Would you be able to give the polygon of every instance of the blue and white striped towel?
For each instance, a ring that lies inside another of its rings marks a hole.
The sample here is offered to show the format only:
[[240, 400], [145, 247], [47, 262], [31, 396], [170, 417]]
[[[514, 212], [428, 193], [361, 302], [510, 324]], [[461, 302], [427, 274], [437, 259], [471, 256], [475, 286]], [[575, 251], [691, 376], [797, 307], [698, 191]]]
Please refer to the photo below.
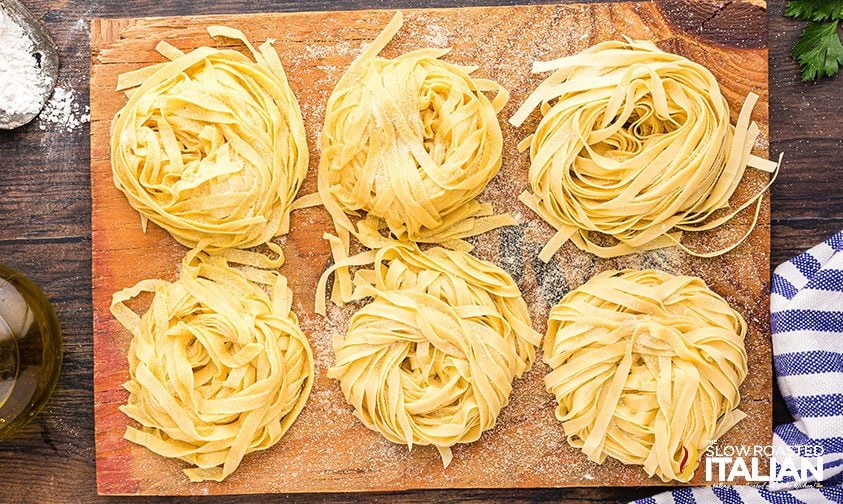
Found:
[[637, 501], [642, 504], [730, 503], [843, 503], [843, 230], [819, 245], [781, 265], [776, 269], [771, 282], [771, 321], [774, 364], [780, 390], [795, 421], [775, 427], [772, 443], [774, 454], [788, 453], [797, 458], [793, 448], [803, 446], [820, 446], [823, 451], [823, 482], [817, 483], [813, 477], [797, 482], [791, 477], [760, 487], [747, 486], [694, 488], [682, 488]]

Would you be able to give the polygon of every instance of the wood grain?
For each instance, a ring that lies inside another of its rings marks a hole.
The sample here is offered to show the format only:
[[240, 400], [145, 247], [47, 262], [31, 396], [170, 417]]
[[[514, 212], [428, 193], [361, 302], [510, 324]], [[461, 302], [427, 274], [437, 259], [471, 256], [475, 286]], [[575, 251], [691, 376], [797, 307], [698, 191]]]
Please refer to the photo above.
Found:
[[[162, 59], [153, 48], [163, 38], [185, 51], [212, 42], [204, 31], [207, 25], [223, 23], [240, 29], [256, 43], [272, 36], [302, 106], [312, 157], [309, 176], [300, 194], [314, 192], [317, 161], [315, 145], [325, 103], [334, 85], [365, 42], [372, 41], [392, 15], [392, 10], [118, 20], [96, 20], [92, 23], [91, 146], [95, 392], [98, 488], [104, 494], [179, 494], [401, 490], [417, 488], [594, 486], [610, 482], [632, 486], [661, 484], [636, 467], [612, 461], [594, 465], [565, 443], [561, 425], [553, 418], [553, 400], [541, 387], [546, 368], [542, 363], [518, 383], [496, 427], [475, 444], [456, 446], [454, 463], [445, 471], [431, 446], [412, 450], [389, 443], [354, 419], [337, 386], [324, 375], [333, 358], [328, 341], [354, 308], [333, 311], [327, 320], [312, 314], [312, 296], [319, 276], [329, 262], [329, 249], [321, 237], [331, 224], [323, 209], [310, 209], [295, 213], [284, 246], [288, 260], [283, 269], [296, 296], [294, 307], [315, 349], [318, 377], [308, 406], [283, 440], [269, 451], [248, 456], [238, 471], [223, 483], [188, 484], [181, 473], [182, 463], [161, 458], [122, 439], [128, 419], [117, 409], [127, 398], [120, 385], [129, 377], [125, 356], [130, 337], [109, 314], [110, 294], [148, 277], [173, 278], [185, 250], [158, 227], [141, 234], [137, 216], [110, 181], [108, 125], [125, 98], [114, 90], [118, 74]], [[714, 71], [735, 111], [751, 89], [763, 97], [754, 117], [765, 133], [757, 153], [766, 154], [766, 49], [718, 47], [675, 28], [655, 3], [408, 10], [404, 28], [385, 51], [387, 57], [432, 44], [454, 48], [448, 58], [459, 63], [480, 65], [482, 73], [506, 85], [513, 97], [501, 117], [508, 117], [539, 81], [527, 71], [532, 61], [575, 53], [595, 43], [623, 35], [657, 41], [663, 48], [688, 56]], [[504, 125], [505, 149], [502, 171], [480, 198], [517, 214], [520, 226], [476, 238], [476, 254], [506, 267], [519, 283], [529, 303], [536, 327], [543, 332], [548, 309], [566, 292], [605, 268], [652, 267], [701, 276], [745, 315], [752, 329], [747, 342], [751, 373], [743, 388], [743, 408], [750, 418], [728, 434], [725, 444], [764, 444], [770, 437], [771, 381], [767, 307], [769, 248], [769, 209], [766, 201], [761, 223], [744, 245], [717, 260], [695, 259], [673, 248], [612, 260], [599, 260], [568, 245], [548, 266], [535, 259], [542, 243], [553, 233], [514, 198], [526, 187], [527, 157], [518, 153], [514, 144], [535, 127], [536, 117], [520, 131]], [[748, 213], [716, 233], [690, 237], [690, 246], [708, 251], [739, 238], [751, 223]], [[751, 172], [736, 193], [735, 202], [745, 200], [764, 186], [764, 174]]]
[[[69, 132], [50, 124], [43, 130], [35, 123], [0, 135], [0, 261], [25, 272], [39, 284], [53, 302], [65, 333], [65, 359], [59, 385], [47, 408], [17, 436], [0, 444], [0, 494], [5, 502], [65, 503], [71, 495], [76, 502], [172, 502], [165, 498], [128, 499], [96, 497], [93, 419], [93, 345], [91, 321], [91, 260], [89, 135], [87, 127]], [[771, 152], [786, 152], [785, 165], [772, 193], [772, 250], [770, 266], [774, 266], [843, 228], [843, 177], [839, 177], [839, 160], [843, 154], [843, 122], [830, 119], [843, 114], [843, 94], [839, 93], [841, 77], [806, 85], [800, 82], [798, 67], [788, 54], [804, 24], [783, 17], [785, 0], [769, 1]], [[88, 103], [89, 20], [93, 17], [116, 17], [363, 8], [387, 5], [369, 0], [219, 0], [211, 3], [182, 0], [136, 0], [132, 2], [107, 2], [100, 0], [22, 0], [48, 27], [61, 52], [60, 86], [73, 90], [81, 103]], [[426, 490], [358, 495], [340, 494], [301, 494], [297, 496], [225, 496], [181, 499], [185, 502], [295, 502], [362, 502], [404, 503], [433, 502], [586, 502], [619, 503], [654, 494], [660, 487], [620, 488], [599, 488]], [[475, 5], [499, 5], [503, 0], [394, 0], [388, 7]], [[790, 421], [780, 395], [775, 395], [775, 423]]]
[[675, 28], [693, 36], [721, 46], [748, 48], [762, 48], [767, 46], [766, 1], [730, 1], [663, 0], [660, 5], [667, 18], [673, 22]]

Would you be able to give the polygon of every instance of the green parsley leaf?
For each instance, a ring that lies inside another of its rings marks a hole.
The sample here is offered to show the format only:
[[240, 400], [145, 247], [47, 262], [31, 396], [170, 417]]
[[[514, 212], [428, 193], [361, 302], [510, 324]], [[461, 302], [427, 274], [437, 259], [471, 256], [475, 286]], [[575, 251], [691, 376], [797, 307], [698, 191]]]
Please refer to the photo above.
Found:
[[838, 21], [824, 23], [810, 22], [793, 48], [792, 55], [802, 66], [802, 79], [806, 81], [836, 74], [843, 63], [843, 48], [838, 31]]
[[810, 21], [821, 21], [838, 20], [843, 19], [843, 0], [789, 0], [787, 6], [784, 16]]

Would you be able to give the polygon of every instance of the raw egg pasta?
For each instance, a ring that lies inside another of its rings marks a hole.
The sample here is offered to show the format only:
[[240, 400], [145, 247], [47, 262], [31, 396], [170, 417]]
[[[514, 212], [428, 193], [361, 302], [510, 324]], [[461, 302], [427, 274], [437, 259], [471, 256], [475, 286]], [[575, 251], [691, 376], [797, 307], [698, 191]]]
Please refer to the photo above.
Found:
[[[557, 230], [539, 255], [545, 262], [569, 239], [579, 248], [602, 257], [612, 257], [655, 248], [678, 245], [692, 255], [712, 257], [733, 249], [749, 235], [758, 219], [765, 188], [731, 211], [728, 204], [748, 166], [775, 173], [778, 164], [750, 154], [760, 130], [750, 117], [758, 96], [749, 93], [734, 126], [730, 122], [730, 108], [713, 74], [703, 66], [678, 55], [662, 51], [653, 42], [628, 40], [602, 42], [576, 55], [534, 64], [533, 72], [554, 71], [526, 100], [509, 122], [519, 127], [537, 107], [543, 116], [535, 132], [521, 142], [519, 149], [530, 149], [531, 166], [528, 174], [531, 190], [521, 195], [520, 200]], [[742, 238], [723, 250], [701, 252], [688, 249], [681, 242], [681, 232], [713, 230], [754, 204], [753, 224]], [[615, 239], [615, 245], [593, 240], [593, 233]]]
[[[127, 403], [119, 408], [140, 426], [127, 426], [125, 438], [165, 457], [181, 459], [195, 466], [184, 470], [191, 481], [222, 481], [236, 469], [246, 454], [271, 447], [278, 442], [302, 411], [314, 381], [314, 363], [310, 347], [291, 308], [292, 294], [284, 277], [275, 271], [246, 268], [242, 271], [230, 266], [225, 254], [210, 256], [195, 249], [185, 257], [178, 280], [171, 282], [155, 279], [142, 281], [133, 287], [114, 294], [111, 310], [115, 317], [132, 335], [128, 356], [130, 380], [123, 385], [129, 393]], [[144, 292], [154, 293], [150, 307], [142, 317], [124, 304]], [[233, 256], [242, 259], [243, 250]], [[261, 285], [267, 286], [272, 294], [267, 293]]]
[[546, 390], [555, 395], [557, 402], [556, 417], [561, 421], [569, 444], [582, 450], [590, 460], [601, 463], [609, 456], [628, 464], [641, 464], [649, 476], [656, 475], [663, 480], [690, 481], [709, 443], [716, 440], [746, 415], [737, 408], [740, 401], [739, 388], [747, 373], [747, 357], [744, 344], [747, 327], [743, 318], [699, 278], [673, 275], [655, 270], [604, 271], [569, 293], [551, 310], [544, 346], [544, 360], [552, 370], [545, 378]]
[[127, 90], [129, 100], [113, 119], [111, 134], [111, 159], [114, 183], [124, 194], [132, 207], [140, 213], [144, 231], [148, 219], [166, 230], [179, 242], [191, 248], [204, 240], [208, 249], [247, 248], [259, 245], [287, 232], [292, 202], [305, 176], [308, 163], [308, 152], [300, 109], [277, 54], [268, 40], [256, 50], [239, 30], [211, 25], [209, 35], [239, 40], [248, 47], [255, 61], [235, 50], [200, 47], [186, 54], [161, 40], [156, 49], [171, 61], [123, 74], [118, 79], [117, 90]]
[[[438, 244], [454, 249], [469, 250], [470, 246], [461, 238], [477, 235], [494, 228], [516, 223], [509, 215], [493, 215], [492, 205], [475, 200], [501, 167], [502, 135], [497, 115], [509, 99], [509, 93], [496, 82], [471, 76], [477, 68], [449, 63], [442, 60], [448, 49], [420, 49], [390, 59], [377, 56], [402, 27], [403, 19], [399, 11], [384, 30], [352, 64], [337, 84], [328, 101], [320, 143], [321, 152], [318, 181], [319, 199], [331, 215], [337, 232], [332, 248], [337, 262], [348, 256], [350, 235], [357, 237], [365, 247], [374, 248], [383, 245], [383, 230], [395, 239]], [[355, 226], [351, 216], [362, 217]], [[490, 100], [484, 92], [492, 92], [496, 95]]]
[[374, 263], [373, 268], [356, 271], [352, 300], [373, 299], [352, 316], [346, 335], [334, 335], [335, 364], [328, 372], [328, 376], [339, 380], [344, 396], [354, 408], [354, 414], [369, 428], [380, 433], [391, 442], [408, 445], [433, 445], [438, 449], [446, 468], [452, 459], [451, 446], [476, 441], [483, 432], [493, 427], [500, 411], [508, 402], [513, 380], [531, 368], [541, 336], [532, 329], [526, 305], [517, 286], [506, 273], [492, 264], [475, 258], [464, 252], [436, 248], [423, 252], [411, 245], [393, 245], [365, 253], [360, 262]]

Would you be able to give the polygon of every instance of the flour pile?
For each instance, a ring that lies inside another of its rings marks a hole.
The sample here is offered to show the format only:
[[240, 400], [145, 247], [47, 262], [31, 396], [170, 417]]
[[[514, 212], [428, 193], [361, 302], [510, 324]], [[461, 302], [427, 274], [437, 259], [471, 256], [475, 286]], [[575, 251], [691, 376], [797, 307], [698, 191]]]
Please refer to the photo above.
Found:
[[34, 54], [33, 41], [22, 27], [4, 11], [0, 8], [0, 80], [3, 84], [0, 88], [0, 110], [10, 114], [26, 115], [38, 113], [43, 104], [42, 97], [48, 84], [46, 76], [40, 69], [40, 55]]

